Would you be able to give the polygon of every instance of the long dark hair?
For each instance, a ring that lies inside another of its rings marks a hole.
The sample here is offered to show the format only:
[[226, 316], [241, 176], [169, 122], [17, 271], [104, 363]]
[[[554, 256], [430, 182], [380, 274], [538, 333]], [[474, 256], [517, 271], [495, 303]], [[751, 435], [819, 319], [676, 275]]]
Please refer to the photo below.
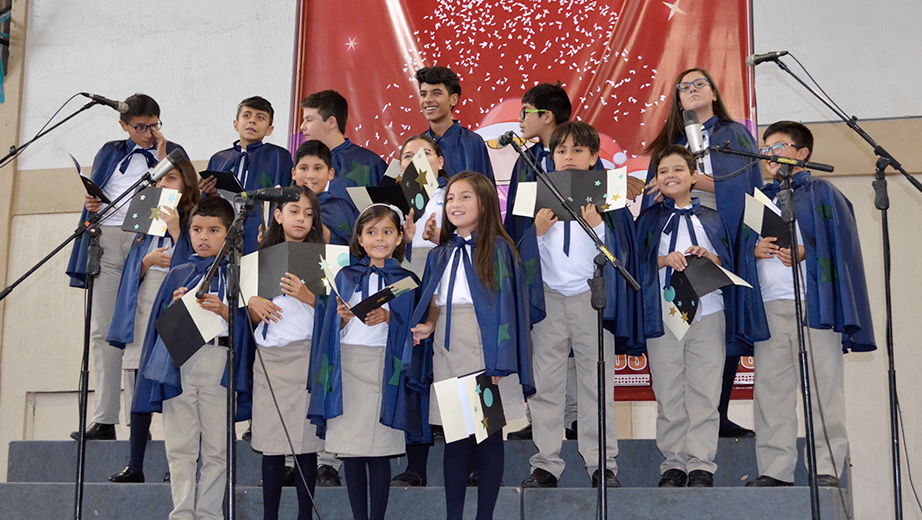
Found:
[[[304, 186], [298, 186], [302, 196], [307, 196], [313, 210], [313, 217], [311, 229], [303, 241], [309, 243], [324, 243], [323, 233], [322, 232], [323, 226], [319, 200], [315, 194], [308, 188]], [[260, 250], [276, 245], [285, 241], [284, 229], [280, 223], [274, 218], [270, 218], [270, 224], [260, 245]], [[284, 202], [276, 208], [282, 211], [289, 202]]]
[[440, 243], [448, 243], [451, 239], [451, 235], [456, 231], [456, 226], [449, 221], [447, 214], [447, 197], [452, 185], [460, 181], [466, 181], [471, 185], [478, 200], [479, 214], [475, 236], [475, 252], [473, 262], [479, 278], [484, 285], [494, 291], [498, 289], [495, 277], [495, 241], [497, 236], [504, 238], [509, 244], [515, 256], [515, 245], [502, 226], [497, 193], [495, 185], [483, 174], [471, 171], [465, 171], [452, 176], [445, 188], [446, 202], [443, 206], [442, 224], [440, 239]]
[[[358, 238], [362, 233], [365, 226], [372, 225], [378, 221], [385, 218], [391, 219], [399, 233], [403, 233], [403, 227], [400, 222], [401, 216], [390, 205], [374, 204], [362, 211], [355, 224], [349, 246], [351, 255], [360, 260], [366, 257], [367, 254], [363, 247], [358, 243]], [[406, 249], [405, 241], [401, 238], [391, 256], [400, 262], [404, 260]]]
[[198, 183], [199, 176], [190, 160], [185, 156], [177, 165], [175, 169], [179, 171], [181, 175], [183, 183], [183, 191], [177, 208], [181, 210], [181, 219], [188, 221], [192, 208], [200, 202], [201, 198], [201, 194]]
[[700, 72], [708, 81], [715, 96], [712, 106], [714, 113], [720, 120], [729, 122], [733, 121], [723, 102], [718, 88], [711, 75], [705, 69], [693, 68], [684, 71], [679, 74], [672, 86], [673, 91], [670, 108], [664, 125], [656, 137], [645, 150], [645, 154], [652, 157], [677, 141], [685, 134], [683, 115], [678, 89], [676, 85], [686, 75], [692, 72]]

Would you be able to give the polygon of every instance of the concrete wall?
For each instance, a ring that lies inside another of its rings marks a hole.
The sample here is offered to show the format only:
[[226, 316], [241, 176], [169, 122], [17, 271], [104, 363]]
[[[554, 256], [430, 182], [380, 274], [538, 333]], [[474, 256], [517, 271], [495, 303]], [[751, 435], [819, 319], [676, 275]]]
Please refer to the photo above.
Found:
[[[236, 0], [193, 3], [167, 0], [133, 8], [131, 17], [120, 2], [14, 0], [11, 60], [5, 87], [7, 103], [0, 105], [0, 151], [34, 134], [61, 103], [76, 91], [88, 91], [119, 99], [139, 90], [154, 96], [163, 106], [164, 135], [184, 145], [194, 161], [201, 161], [235, 139], [231, 124], [237, 100], [256, 93], [271, 99], [276, 109], [276, 134], [269, 140], [283, 146], [288, 125], [297, 2], [274, 2], [253, 10], [252, 4]], [[922, 130], [922, 99], [918, 94], [922, 36], [910, 30], [920, 25], [922, 14], [912, 0], [881, 3], [779, 0], [753, 0], [755, 51], [788, 50], [796, 54], [844, 109], [862, 118], [883, 119], [862, 125], [914, 173], [922, 172], [922, 158], [914, 139]], [[0, 304], [3, 337], [0, 344], [0, 448], [15, 439], [64, 439], [77, 423], [75, 399], [82, 335], [82, 292], [67, 288], [62, 253]], [[97, 106], [26, 153], [15, 168], [0, 169], [0, 285], [8, 284], [67, 236], [75, 225], [82, 191], [65, 154], [70, 152], [87, 167], [101, 142], [122, 137], [113, 112]], [[882, 348], [878, 352], [846, 356], [847, 395], [857, 519], [892, 517], [887, 408], [886, 356]], [[901, 176], [890, 176], [896, 353], [910, 461], [920, 464], [920, 426], [915, 414], [922, 402], [912, 383], [922, 359], [913, 342], [918, 266], [922, 198]], [[816, 124], [816, 160], [836, 164], [835, 184], [855, 203], [879, 343], [883, 348], [884, 328], [880, 220], [870, 187], [874, 158], [868, 147], [841, 124]], [[785, 118], [809, 121], [833, 121], [832, 115], [771, 63], [755, 69], [759, 124]], [[628, 415], [632, 437], [652, 437], [655, 407], [641, 403]], [[735, 403], [730, 413], [742, 423], [751, 425], [751, 406]], [[922, 518], [906, 492], [906, 518]], [[0, 480], [6, 476], [6, 448], [0, 449]]]

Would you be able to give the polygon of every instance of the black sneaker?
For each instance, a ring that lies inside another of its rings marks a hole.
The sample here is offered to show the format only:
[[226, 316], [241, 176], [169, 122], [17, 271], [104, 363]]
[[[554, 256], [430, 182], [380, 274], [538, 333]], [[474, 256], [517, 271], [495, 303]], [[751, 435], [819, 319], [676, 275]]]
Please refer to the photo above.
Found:
[[320, 487], [339, 487], [342, 485], [340, 477], [336, 469], [330, 465], [322, 465], [318, 467], [316, 484]]
[[761, 475], [756, 480], [745, 483], [745, 487], [789, 487], [795, 484], [792, 482], [788, 482], [782, 481], [766, 475]]
[[703, 487], [708, 488], [713, 487], [713, 473], [703, 470], [694, 470], [688, 473], [688, 488], [701, 488]]
[[390, 482], [390, 487], [425, 487], [427, 483], [427, 478], [410, 471], [407, 471], [392, 478]]
[[539, 468], [536, 468], [527, 479], [523, 480], [521, 487], [523, 488], [558, 488], [558, 480], [554, 475], [547, 471]]
[[[605, 476], [606, 488], [621, 488], [622, 486], [620, 482], [613, 472], [614, 471], [606, 469]], [[598, 469], [591, 475], [592, 488], [598, 488], [600, 483], [600, 471]]]
[[663, 475], [657, 486], [661, 488], [685, 488], [688, 480], [688, 476], [684, 471], [677, 469], [668, 469]]

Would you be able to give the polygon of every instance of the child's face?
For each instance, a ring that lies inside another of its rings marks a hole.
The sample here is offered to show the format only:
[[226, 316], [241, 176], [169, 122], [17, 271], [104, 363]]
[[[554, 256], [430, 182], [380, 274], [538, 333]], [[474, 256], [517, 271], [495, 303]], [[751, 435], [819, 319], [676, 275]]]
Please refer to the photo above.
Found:
[[[772, 155], [801, 160], [805, 160], [809, 154], [809, 149], [804, 147], [796, 148], [794, 144], [794, 140], [788, 135], [783, 133], [776, 133], [768, 136], [765, 140], [765, 147], [771, 147], [783, 142], [785, 144], [780, 152], [771, 152]], [[773, 177], [778, 177], [778, 172], [782, 164], [767, 161], [763, 161], [765, 167]]]
[[697, 170], [690, 170], [686, 161], [681, 155], [673, 154], [662, 159], [659, 164], [657, 170], [657, 184], [661, 193], [665, 196], [675, 201], [683, 200], [690, 195], [693, 184], [698, 180], [698, 174]]
[[302, 108], [302, 115], [303, 117], [300, 129], [306, 140], [318, 140], [327, 144], [330, 135], [336, 127], [335, 119], [332, 116], [324, 121], [317, 108]]
[[555, 168], [559, 171], [570, 169], [583, 170], [589, 170], [594, 166], [598, 159], [598, 153], [594, 153], [586, 146], [574, 144], [572, 135], [569, 135], [564, 142], [560, 144], [554, 149], [553, 154]]
[[401, 171], [406, 170], [413, 158], [420, 149], [424, 149], [429, 163], [434, 172], [437, 172], [443, 168], [444, 164], [444, 158], [437, 155], [431, 144], [421, 139], [417, 139], [406, 143], [401, 154]]
[[373, 263], [379, 266], [383, 266], [384, 260], [392, 257], [397, 246], [403, 238], [402, 232], [398, 228], [391, 218], [382, 218], [378, 220], [365, 225], [357, 237], [359, 245], [363, 248]]
[[451, 185], [445, 197], [444, 206], [447, 218], [457, 229], [459, 235], [467, 238], [476, 227], [480, 216], [480, 207], [479, 200], [471, 184], [465, 180], [460, 180]]
[[169, 172], [157, 182], [156, 187], [161, 188], [175, 189], [182, 193], [184, 189], [184, 184], [181, 172], [177, 169], [174, 169]]
[[[159, 116], [135, 116], [126, 123], [120, 119], [119, 122], [122, 129], [126, 131], [133, 142], [143, 148], [150, 148], [154, 143], [155, 137], [153, 132], [149, 126], [159, 123]], [[143, 132], [139, 132], [135, 127], [138, 126], [146, 126]]]
[[328, 184], [334, 177], [334, 170], [326, 165], [326, 164], [321, 158], [316, 156], [306, 155], [300, 159], [296, 165], [292, 170], [292, 177], [296, 185], [309, 187], [315, 194], [319, 194], [325, 191]]
[[443, 83], [432, 85], [423, 82], [420, 86], [420, 107], [426, 120], [430, 122], [436, 122], [445, 120], [446, 118], [450, 119], [453, 107], [457, 105], [460, 97], [456, 94], [449, 95], [448, 90]]
[[240, 110], [234, 123], [234, 129], [239, 133], [241, 144], [245, 146], [259, 142], [272, 133], [273, 127], [270, 122], [270, 116], [267, 112], [249, 107], [243, 106]]
[[190, 225], [190, 237], [195, 252], [201, 257], [205, 258], [212, 257], [218, 254], [224, 242], [227, 233], [227, 229], [219, 217], [211, 216], [194, 215], [191, 220]]
[[[682, 110], [698, 110], [703, 108], [712, 107], [716, 99], [716, 95], [713, 90], [712, 86], [709, 84], [700, 89], [696, 88], [693, 84], [688, 91], [679, 91], [679, 98]], [[699, 71], [691, 71], [680, 79], [680, 83], [693, 82], [698, 79], [707, 78], [704, 74]], [[701, 121], [702, 125], [705, 122]]]
[[553, 115], [550, 111], [530, 112], [537, 108], [529, 103], [522, 103], [522, 113], [520, 113], [519, 122], [520, 129], [525, 139], [531, 139], [540, 136], [547, 128], [550, 122], [554, 122]]
[[314, 219], [314, 209], [310, 201], [307, 196], [302, 194], [299, 201], [286, 203], [283, 207], [275, 209], [274, 214], [274, 218], [282, 227], [284, 236], [286, 241], [301, 242], [306, 238], [312, 228]]

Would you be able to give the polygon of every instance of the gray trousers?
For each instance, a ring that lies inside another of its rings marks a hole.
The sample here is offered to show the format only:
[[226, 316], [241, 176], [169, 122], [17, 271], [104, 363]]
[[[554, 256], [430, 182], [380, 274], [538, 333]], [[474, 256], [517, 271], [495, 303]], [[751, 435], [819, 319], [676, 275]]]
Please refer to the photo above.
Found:
[[[754, 419], [756, 435], [756, 454], [759, 474], [792, 483], [798, 455], [796, 444], [798, 421], [796, 406], [800, 381], [800, 369], [794, 300], [779, 300], [764, 303], [771, 337], [768, 341], [755, 343]], [[817, 464], [817, 474], [841, 475], [848, 451], [848, 444], [845, 420], [844, 369], [841, 335], [835, 331], [805, 328], [805, 336], [811, 389]]]
[[95, 383], [95, 410], [92, 416], [92, 422], [103, 424], [117, 424], [120, 406], [123, 350], [109, 345], [106, 339], [113, 315], [119, 285], [125, 262], [135, 234], [125, 232], [115, 226], [102, 226], [100, 241], [102, 252], [100, 263], [100, 273], [94, 282], [91, 323], [91, 342]]
[[720, 311], [703, 317], [698, 321], [694, 321], [682, 339], [678, 340], [667, 326], [664, 336], [647, 340], [648, 356], [653, 388], [657, 403], [656, 438], [658, 447], [666, 460], [659, 466], [661, 474], [673, 468], [686, 472], [701, 470], [715, 473], [717, 466], [714, 462], [717, 449], [719, 424], [718, 406], [721, 392], [723, 370], [726, 356], [724, 312]]
[[[566, 466], [560, 455], [564, 429], [564, 416], [567, 388], [568, 357], [572, 346], [577, 375], [578, 435], [579, 451], [590, 475], [598, 469], [598, 444], [597, 405], [599, 397], [597, 387], [598, 339], [597, 313], [591, 306], [589, 292], [567, 298], [555, 291], [545, 287], [547, 317], [535, 325], [532, 332], [533, 348], [533, 371], [537, 393], [528, 400], [532, 422], [533, 440], [539, 452], [529, 459], [532, 470], [540, 468], [559, 478]], [[608, 379], [606, 393], [603, 397], [606, 408], [606, 448], [607, 468], [617, 473], [616, 458], [618, 451], [612, 379]], [[607, 331], [604, 335], [604, 351], [607, 363], [614, 363], [614, 337]]]

